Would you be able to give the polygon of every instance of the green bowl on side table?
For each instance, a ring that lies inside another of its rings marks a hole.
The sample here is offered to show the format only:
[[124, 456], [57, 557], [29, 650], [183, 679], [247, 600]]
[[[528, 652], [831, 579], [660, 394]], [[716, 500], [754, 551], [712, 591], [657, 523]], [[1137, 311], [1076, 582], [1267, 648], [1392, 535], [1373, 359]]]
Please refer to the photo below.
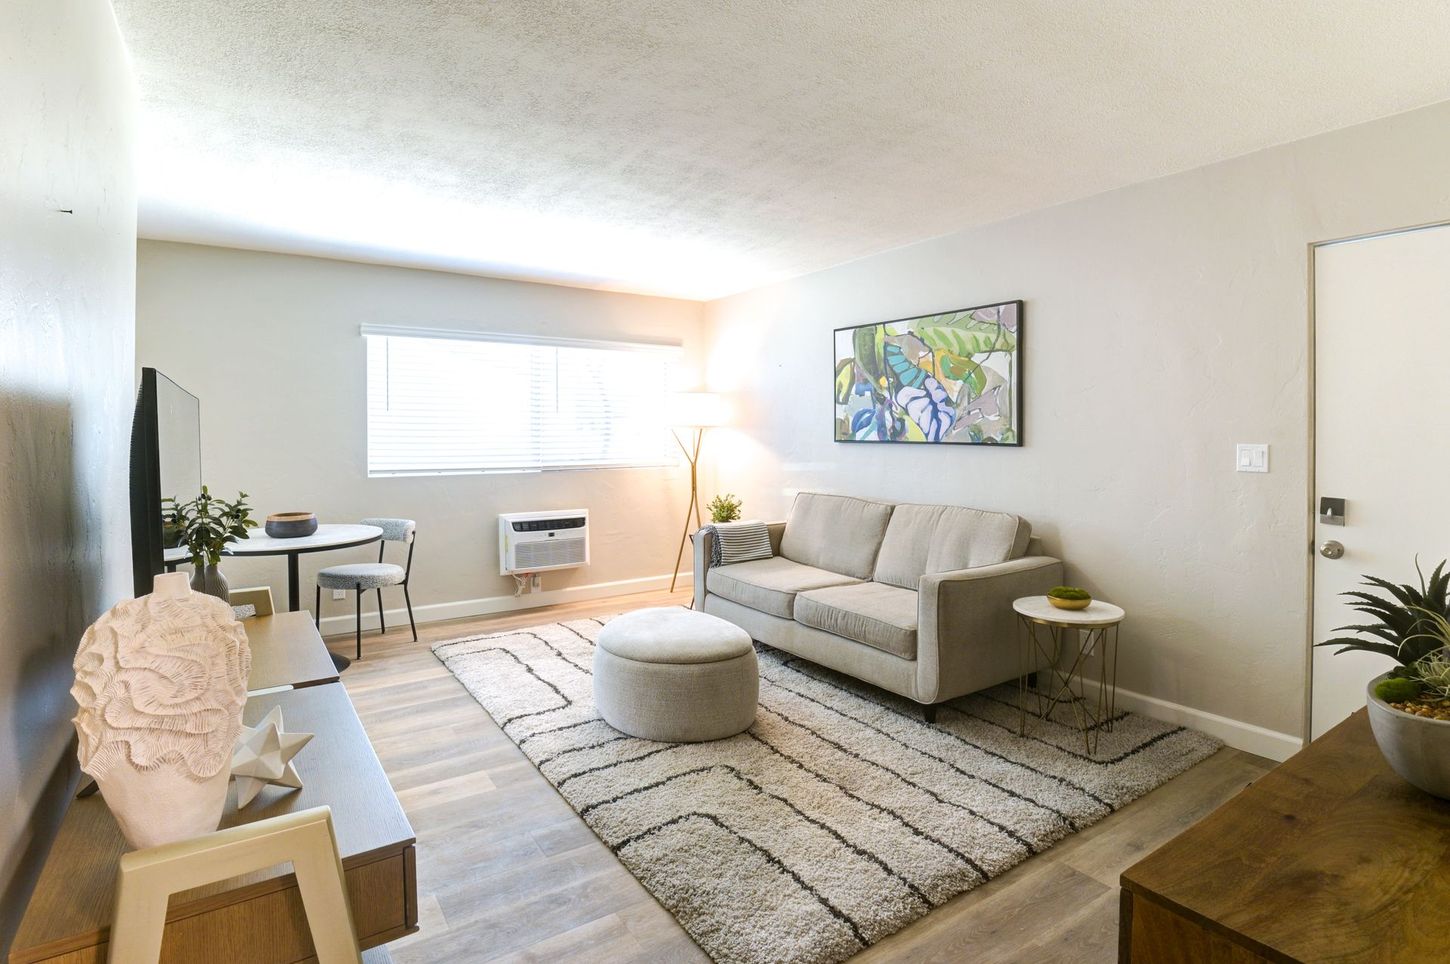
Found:
[[1092, 597], [1087, 591], [1076, 587], [1059, 586], [1047, 591], [1046, 598], [1050, 604], [1059, 609], [1074, 611], [1086, 609], [1092, 603]]

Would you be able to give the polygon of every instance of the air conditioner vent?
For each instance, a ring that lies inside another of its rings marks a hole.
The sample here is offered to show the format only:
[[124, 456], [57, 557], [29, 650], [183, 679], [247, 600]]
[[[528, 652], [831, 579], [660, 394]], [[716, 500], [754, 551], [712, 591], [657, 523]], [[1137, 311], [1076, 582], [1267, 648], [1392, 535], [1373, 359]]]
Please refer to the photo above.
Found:
[[499, 553], [501, 574], [537, 572], [582, 566], [589, 564], [589, 541], [588, 510], [575, 510], [529, 512], [501, 514], [499, 518]]

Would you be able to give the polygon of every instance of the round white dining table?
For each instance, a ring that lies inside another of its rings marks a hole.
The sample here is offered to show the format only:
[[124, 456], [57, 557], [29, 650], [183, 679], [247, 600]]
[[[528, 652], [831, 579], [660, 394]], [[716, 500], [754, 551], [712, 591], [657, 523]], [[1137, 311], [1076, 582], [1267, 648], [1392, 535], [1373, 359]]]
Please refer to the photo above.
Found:
[[[224, 556], [251, 556], [286, 555], [288, 562], [288, 611], [300, 610], [299, 558], [301, 554], [353, 547], [377, 542], [382, 538], [383, 530], [375, 526], [355, 524], [320, 524], [315, 533], [307, 536], [288, 538], [278, 538], [266, 535], [259, 529], [253, 531], [247, 538], [228, 545], [223, 551]], [[184, 546], [165, 550], [164, 560], [168, 572], [188, 561], [189, 555]]]

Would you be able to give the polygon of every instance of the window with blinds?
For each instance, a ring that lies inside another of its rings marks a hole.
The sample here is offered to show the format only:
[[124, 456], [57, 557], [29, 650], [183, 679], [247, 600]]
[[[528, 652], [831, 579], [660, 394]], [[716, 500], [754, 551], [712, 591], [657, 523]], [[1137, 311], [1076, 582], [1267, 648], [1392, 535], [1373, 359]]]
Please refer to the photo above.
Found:
[[677, 347], [482, 336], [457, 333], [400, 334], [395, 330], [364, 327], [367, 343], [368, 469], [371, 476], [538, 471], [669, 464], [677, 460], [667, 423], [666, 398], [680, 353]]

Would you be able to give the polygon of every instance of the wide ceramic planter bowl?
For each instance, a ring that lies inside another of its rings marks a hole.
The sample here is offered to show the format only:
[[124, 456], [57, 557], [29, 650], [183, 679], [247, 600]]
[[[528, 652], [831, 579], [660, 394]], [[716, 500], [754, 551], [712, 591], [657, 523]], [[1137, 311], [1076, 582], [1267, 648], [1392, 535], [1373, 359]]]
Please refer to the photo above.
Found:
[[310, 512], [286, 512], [269, 515], [264, 523], [264, 531], [269, 537], [282, 539], [307, 537], [315, 533], [319, 527], [316, 515]]
[[1092, 602], [1092, 598], [1072, 599], [1068, 599], [1052, 596], [1047, 596], [1049, 603], [1056, 608], [1069, 611], [1078, 611], [1086, 609]]
[[1374, 695], [1374, 687], [1389, 675], [1384, 674], [1369, 682], [1367, 694], [1368, 715], [1376, 743], [1393, 770], [1412, 785], [1437, 797], [1450, 799], [1450, 722], [1421, 717], [1395, 709]]

